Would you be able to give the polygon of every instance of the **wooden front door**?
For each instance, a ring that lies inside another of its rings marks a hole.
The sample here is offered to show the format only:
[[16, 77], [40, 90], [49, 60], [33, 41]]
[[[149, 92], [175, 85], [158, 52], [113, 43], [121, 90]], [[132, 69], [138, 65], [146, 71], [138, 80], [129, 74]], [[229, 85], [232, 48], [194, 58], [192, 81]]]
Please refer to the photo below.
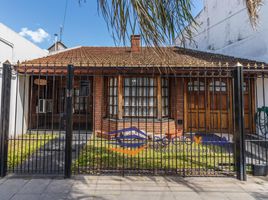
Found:
[[188, 80], [185, 85], [185, 111], [185, 126], [187, 132], [226, 132], [230, 129], [232, 121], [231, 110], [232, 110], [231, 103], [231, 93], [230, 80], [208, 79], [204, 80], [199, 78], [194, 80]]
[[197, 131], [205, 131], [207, 126], [208, 126], [207, 121], [207, 116], [208, 112], [207, 105], [207, 99], [205, 82], [202, 80], [189, 80], [185, 85], [184, 99], [185, 105], [185, 113], [184, 118], [187, 120], [184, 120], [185, 124], [185, 126], [188, 132]]
[[208, 109], [209, 117], [208, 115], [209, 126], [207, 127], [209, 132], [218, 133], [228, 132], [232, 126], [231, 104], [232, 100], [231, 97], [231, 93], [230, 80], [224, 79], [225, 80], [219, 79], [212, 79], [208, 81], [208, 88], [207, 86], [208, 94]]
[[[232, 104], [233, 98], [232, 83], [230, 79], [219, 79], [213, 78], [215, 79], [197, 80], [197, 79], [185, 82], [184, 101], [184, 118], [185, 118], [184, 122], [185, 130], [188, 132], [199, 132], [222, 133], [233, 132], [233, 111]], [[255, 112], [255, 100], [254, 79], [245, 79], [243, 88], [244, 92], [244, 120], [245, 128], [247, 132], [254, 132], [255, 128], [254, 116]]]

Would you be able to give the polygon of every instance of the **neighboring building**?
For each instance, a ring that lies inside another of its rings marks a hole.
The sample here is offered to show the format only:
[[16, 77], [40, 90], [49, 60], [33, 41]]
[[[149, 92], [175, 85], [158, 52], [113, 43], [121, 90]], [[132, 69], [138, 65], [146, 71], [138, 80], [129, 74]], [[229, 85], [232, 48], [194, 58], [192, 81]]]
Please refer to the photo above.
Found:
[[[0, 23], [0, 68], [2, 69], [3, 63], [7, 62], [14, 66], [18, 61], [21, 62], [31, 59], [46, 56], [49, 52], [38, 47], [14, 31], [9, 28], [4, 24]], [[11, 117], [10, 121], [11, 133], [14, 128], [14, 119], [16, 115], [15, 112], [15, 106], [16, 102], [22, 104], [22, 99], [18, 97], [16, 99], [16, 87], [18, 86], [19, 88], [23, 87], [23, 80], [19, 79], [19, 80], [16, 79], [17, 77], [14, 73], [12, 77], [11, 88], [11, 101], [10, 105], [11, 105], [10, 115]], [[0, 77], [0, 95], [1, 97], [2, 81], [2, 71]], [[22, 112], [22, 106], [19, 106], [17, 110], [18, 112]], [[20, 95], [23, 95], [23, 90], [22, 90]], [[21, 119], [17, 119], [19, 123]]]
[[[185, 41], [185, 47], [211, 52], [234, 56], [268, 62], [268, 11], [268, 1], [264, 0], [259, 13], [259, 22], [255, 31], [252, 27], [247, 12], [245, 0], [204, 0], [204, 7], [200, 13], [195, 18], [197, 23], [199, 24], [193, 32], [193, 38], [194, 42]], [[177, 46], [182, 46], [180, 40], [177, 40]]]
[[[175, 47], [163, 48], [163, 55], [157, 55], [155, 47], [140, 47], [140, 36], [132, 36], [131, 47], [81, 47], [64, 51], [45, 57], [25, 62], [17, 66], [20, 73], [27, 74], [29, 90], [27, 95], [28, 115], [28, 130], [60, 130], [64, 122], [66, 96], [71, 96], [66, 90], [66, 65], [74, 65], [75, 71], [73, 97], [73, 123], [74, 129], [97, 132], [109, 132], [124, 128], [136, 127], [149, 133], [158, 134], [175, 133], [182, 130], [186, 132], [206, 132], [214, 133], [231, 132], [233, 119], [231, 98], [233, 100], [232, 82], [229, 76], [225, 75], [219, 78], [209, 77], [203, 78], [193, 74], [200, 71], [201, 75], [207, 70], [219, 72], [219, 68], [215, 68], [215, 63], [230, 63], [222, 67], [234, 66], [239, 62], [244, 65], [260, 65], [265, 64], [249, 60]], [[251, 90], [254, 80], [245, 83], [245, 91], [249, 91], [244, 101], [255, 100], [254, 94]], [[249, 110], [254, 110], [254, 104], [244, 109], [247, 117], [246, 130], [250, 128], [254, 116], [249, 114]], [[210, 99], [211, 103], [205, 101]], [[223, 73], [228, 73], [228, 70]]]
[[23, 61], [40, 57], [46, 56], [48, 52], [45, 50], [40, 48], [23, 37], [21, 36], [16, 32], [12, 30], [4, 24], [0, 23], [0, 67], [7, 59], [11, 64], [15, 64], [19, 61], [21, 62]]
[[60, 41], [55, 42], [52, 46], [51, 45], [48, 49], [49, 53], [53, 53], [67, 49], [67, 47]]

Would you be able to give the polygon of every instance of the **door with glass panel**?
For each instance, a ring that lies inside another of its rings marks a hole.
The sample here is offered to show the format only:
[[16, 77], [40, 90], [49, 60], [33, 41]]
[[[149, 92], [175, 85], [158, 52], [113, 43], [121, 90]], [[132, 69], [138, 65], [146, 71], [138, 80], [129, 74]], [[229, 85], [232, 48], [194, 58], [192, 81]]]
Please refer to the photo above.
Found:
[[92, 85], [92, 77], [84, 77], [82, 76], [78, 78], [80, 79], [76, 79], [74, 83], [73, 96], [73, 126], [74, 130], [92, 130], [93, 110], [93, 95], [92, 90], [93, 92]]
[[192, 132], [227, 132], [232, 126], [231, 105], [232, 99], [230, 99], [231, 95], [230, 80], [206, 79], [202, 79], [201, 78], [197, 79], [190, 80], [186, 83], [185, 92], [185, 119], [186, 117], [185, 126], [187, 131]]
[[229, 132], [232, 126], [231, 102], [232, 102], [231, 96], [230, 81], [227, 79], [217, 79], [215, 78], [208, 81], [208, 99], [209, 121], [209, 126], [208, 128], [210, 132], [218, 133]]
[[209, 118], [208, 115], [209, 113], [207, 105], [207, 93], [206, 89], [205, 80], [201, 79], [192, 79], [185, 83], [184, 99], [185, 105], [185, 116], [184, 114], [185, 120], [184, 119], [186, 130], [186, 131], [190, 132], [205, 131], [207, 130], [209, 126], [208, 122]]

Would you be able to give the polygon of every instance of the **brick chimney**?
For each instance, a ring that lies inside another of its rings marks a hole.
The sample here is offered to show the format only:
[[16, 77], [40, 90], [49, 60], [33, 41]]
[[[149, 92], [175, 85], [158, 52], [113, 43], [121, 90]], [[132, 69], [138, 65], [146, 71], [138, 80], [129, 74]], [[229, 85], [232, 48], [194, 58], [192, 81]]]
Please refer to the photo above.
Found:
[[141, 48], [141, 36], [139, 35], [131, 35], [131, 52], [137, 53], [140, 52]]

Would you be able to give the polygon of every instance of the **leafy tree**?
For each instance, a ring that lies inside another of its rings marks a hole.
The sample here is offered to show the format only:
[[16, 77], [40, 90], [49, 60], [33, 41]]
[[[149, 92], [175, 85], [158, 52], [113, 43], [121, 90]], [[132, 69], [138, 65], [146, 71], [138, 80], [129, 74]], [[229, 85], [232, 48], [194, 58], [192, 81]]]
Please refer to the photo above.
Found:
[[[191, 30], [186, 26], [190, 24], [196, 25], [192, 12], [193, 0], [97, 0], [99, 12], [101, 13], [107, 23], [109, 29], [117, 43], [122, 42], [125, 44], [131, 34], [138, 33], [142, 36], [144, 42], [148, 45], [153, 45], [158, 47], [163, 45], [172, 44], [178, 35], [182, 35], [182, 40], [186, 39], [191, 39]], [[258, 16], [258, 10], [263, 0], [244, 0], [246, 3], [249, 16], [253, 27], [256, 27]], [[85, 1], [87, 0], [79, 0], [79, 2]]]

